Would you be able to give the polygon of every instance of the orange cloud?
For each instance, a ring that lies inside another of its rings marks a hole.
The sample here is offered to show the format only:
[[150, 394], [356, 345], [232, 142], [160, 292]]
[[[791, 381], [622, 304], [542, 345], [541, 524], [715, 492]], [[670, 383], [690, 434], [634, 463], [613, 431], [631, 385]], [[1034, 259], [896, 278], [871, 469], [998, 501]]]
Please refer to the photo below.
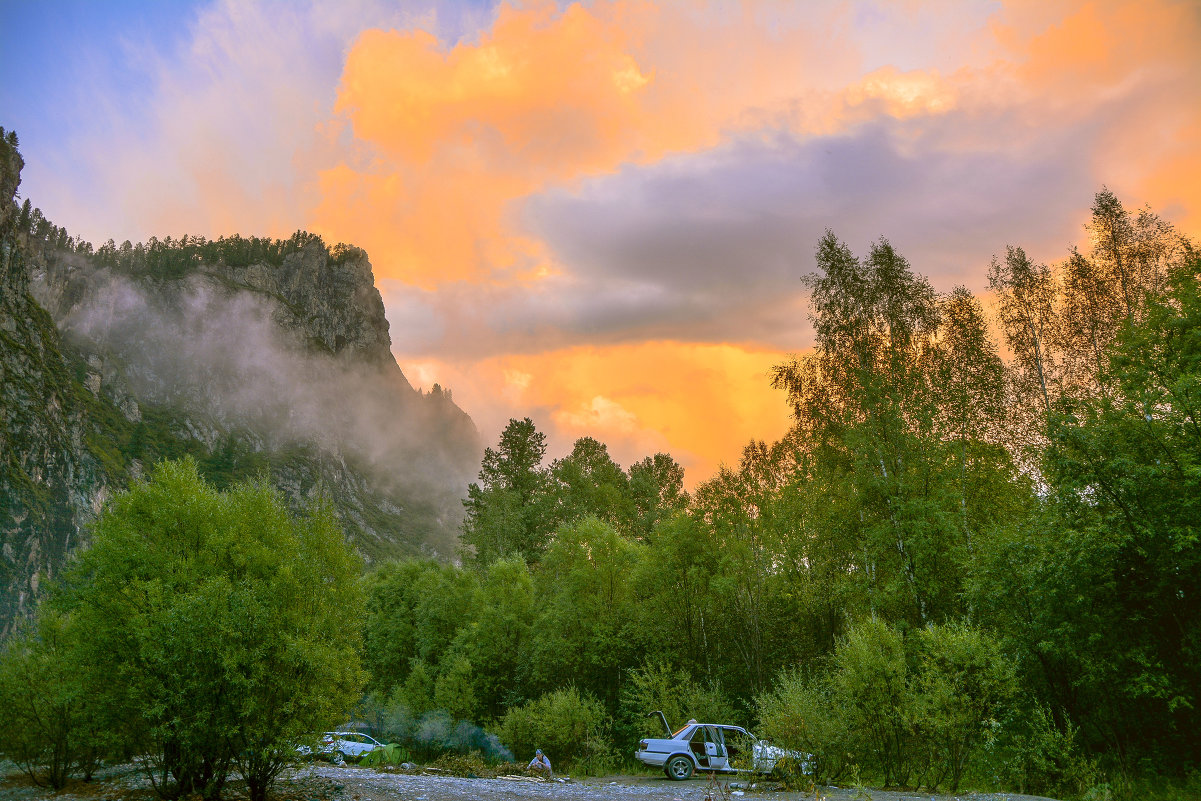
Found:
[[[1142, 118], [1114, 123], [1100, 141], [1107, 168], [1098, 181], [1187, 207], [1196, 221], [1201, 181], [1186, 187], [1179, 177], [1198, 174], [1195, 103], [1165, 115], [1163, 87], [1196, 67], [1197, 20], [1182, 4], [1009, 2], [984, 26], [949, 9], [936, 15], [949, 28], [929, 41], [965, 40], [962, 63], [946, 64], [931, 53], [925, 66], [863, 68], [865, 61], [897, 45], [886, 27], [857, 38], [850, 7], [756, 3], [709, 7], [630, 2], [501, 5], [491, 28], [450, 48], [423, 30], [365, 30], [348, 53], [335, 108], [354, 145], [318, 177], [322, 200], [312, 214], [316, 229], [367, 248], [380, 278], [396, 278], [432, 291], [451, 281], [535, 284], [546, 275], [566, 270], [510, 216], [521, 198], [673, 154], [707, 150], [734, 136], [785, 129], [795, 136], [835, 135], [882, 116], [928, 126], [953, 113], [1014, 118], [1017, 138], [1050, 125], [1082, 121], [1153, 74]], [[776, 437], [787, 428], [786, 404], [767, 384], [766, 372], [783, 354], [738, 346], [663, 342], [578, 348], [493, 357], [471, 364], [398, 358], [416, 384], [447, 383], [488, 435], [512, 416], [532, 413], [564, 453], [576, 436], [603, 438], [624, 464], [656, 450], [670, 450], [690, 468], [690, 481], [705, 477], [723, 460], [735, 459], [746, 439]], [[929, 8], [900, 6], [887, 9], [917, 33], [935, 24]], [[987, 129], [957, 128], [944, 147], [989, 148]]]
[[875, 101], [882, 103], [888, 114], [899, 119], [925, 114], [935, 114], [947, 111], [957, 105], [956, 91], [953, 85], [939, 77], [937, 71], [929, 72], [918, 70], [902, 73], [894, 67], [888, 66], [875, 71], [867, 76], [859, 83], [848, 88], [844, 95], [847, 103], [852, 106]]
[[[402, 369], [418, 384], [439, 377], [455, 386], [455, 400], [476, 415], [481, 428], [491, 436], [511, 417], [530, 415], [551, 438], [551, 457], [565, 455], [576, 438], [590, 435], [607, 443], [615, 459], [624, 466], [659, 451], [669, 452], [686, 467], [689, 485], [708, 478], [722, 462], [734, 462], [749, 439], [778, 439], [789, 427], [788, 409], [782, 394], [770, 387], [769, 368], [785, 359], [787, 354], [733, 345], [713, 345], [660, 341], [605, 347], [576, 347], [535, 354], [503, 355], [468, 365], [456, 365], [436, 360], [417, 363], [401, 360]], [[492, 412], [496, 419], [486, 419], [480, 412]]]
[[626, 138], [638, 132], [638, 92], [651, 81], [625, 49], [627, 33], [576, 4], [559, 15], [552, 4], [523, 11], [502, 5], [492, 30], [477, 44], [461, 44], [444, 54], [435, 38], [423, 32], [366, 31], [348, 56], [336, 111], [348, 111], [357, 138], [375, 143], [409, 162], [428, 163], [439, 152], [486, 161], [496, 169], [508, 166], [524, 173], [531, 168], [554, 175], [579, 169], [582, 161], [607, 163], [627, 149]]
[[[525, 9], [501, 6], [494, 27], [475, 44], [461, 44], [447, 51], [427, 32], [366, 31], [347, 57], [336, 110], [346, 116], [357, 139], [372, 146], [377, 161], [365, 167], [343, 163], [321, 174], [323, 201], [314, 213], [319, 226], [365, 245], [384, 274], [429, 287], [448, 280], [478, 280], [494, 272], [505, 276], [539, 268], [537, 252], [507, 232], [503, 217], [506, 204], [553, 181], [611, 168], [648, 144], [640, 95], [652, 80], [626, 51], [627, 35], [618, 25], [576, 5], [559, 14], [551, 4]], [[667, 141], [680, 136], [656, 130]]]
[[1108, 106], [1121, 109], [1108, 122], [1093, 157], [1098, 183], [1103, 182], [1134, 204], [1147, 203], [1175, 218], [1185, 232], [1201, 233], [1201, 83], [1201, 15], [1193, 3], [1138, 1], [1048, 4], [1032, 0], [1008, 3], [995, 28], [996, 38], [1008, 48], [1029, 104], [1051, 124], [1062, 124]]
[[[398, 279], [434, 292], [455, 282], [489, 284], [477, 296], [503, 304], [519, 288], [546, 289], [545, 277], [579, 278], [578, 265], [560, 264], [518, 216], [524, 199], [580, 188], [596, 176], [633, 172], [675, 155], [667, 174], [695, 153], [726, 159], [735, 139], [789, 140], [814, 161], [812, 217], [838, 229], [878, 199], [870, 151], [817, 147], [817, 137], [849, 138], [871, 124], [924, 145], [903, 152], [923, 174], [957, 148], [1005, 167], [1015, 163], [1055, 179], [1053, 160], [1084, 162], [1060, 197], [1079, 195], [1082, 220], [1090, 193], [1105, 182], [1130, 204], [1150, 203], [1194, 234], [1201, 232], [1201, 21], [1195, 3], [1166, 0], [1005, 0], [995, 12], [976, 4], [807, 2], [673, 3], [609, 0], [560, 7], [550, 1], [500, 6], [486, 28], [450, 44], [436, 35], [438, 7], [404, 11], [392, 3], [363, 0], [332, 11], [322, 4], [218, 2], [198, 14], [184, 48], [158, 56], [138, 46], [152, 91], [149, 97], [97, 96], [99, 138], [90, 140], [89, 190], [63, 212], [69, 228], [95, 221], [94, 239], [233, 232], [286, 235], [299, 226], [367, 248], [379, 279]], [[489, 438], [509, 416], [531, 410], [566, 443], [582, 433], [610, 439], [625, 461], [667, 447], [690, 466], [692, 479], [737, 454], [746, 438], [774, 436], [784, 428], [785, 405], [762, 375], [778, 355], [749, 346], [668, 342], [564, 349], [552, 330], [548, 352], [492, 357], [467, 365], [446, 354], [421, 363], [397, 354], [416, 384], [449, 384]], [[948, 195], [899, 198], [909, 208], [965, 206], [988, 174], [977, 167], [970, 174], [942, 176]], [[862, 203], [821, 209], [823, 184], [859, 181]], [[1045, 203], [1046, 186], [1029, 180], [1009, 187], [1029, 209]], [[324, 54], [346, 53], [337, 89]], [[738, 188], [749, 196], [777, 176], [760, 173]], [[1071, 240], [1054, 230], [1043, 237], [1051, 248]], [[520, 327], [513, 314], [497, 314], [498, 326]], [[757, 211], [775, 215], [775, 189]], [[687, 278], [651, 287], [679, 293]], [[616, 341], [630, 335], [611, 323], [604, 333]], [[944, 227], [951, 249], [959, 232], [953, 220]], [[589, 287], [605, 288], [605, 276], [589, 275]], [[644, 326], [660, 338], [682, 335]], [[796, 208], [778, 208], [785, 222]]]
[[616, 170], [623, 164], [653, 162], [668, 153], [694, 151], [719, 144], [727, 131], [759, 122], [752, 110], [790, 101], [811, 61], [829, 67], [842, 61], [812, 44], [817, 39], [812, 29], [781, 17], [777, 36], [764, 37], [764, 18], [748, 9], [728, 19], [645, 3], [603, 2], [586, 7], [575, 3], [561, 11], [552, 3], [499, 7], [494, 24], [476, 40], [447, 48], [426, 31], [365, 30], [348, 54], [335, 109], [347, 122], [357, 145], [370, 153], [345, 159], [320, 173], [322, 199], [312, 214], [313, 227], [335, 239], [353, 241], [369, 250], [380, 275], [432, 288], [443, 282], [537, 276], [555, 270], [537, 244], [516, 233], [506, 216], [512, 202], [545, 188]]

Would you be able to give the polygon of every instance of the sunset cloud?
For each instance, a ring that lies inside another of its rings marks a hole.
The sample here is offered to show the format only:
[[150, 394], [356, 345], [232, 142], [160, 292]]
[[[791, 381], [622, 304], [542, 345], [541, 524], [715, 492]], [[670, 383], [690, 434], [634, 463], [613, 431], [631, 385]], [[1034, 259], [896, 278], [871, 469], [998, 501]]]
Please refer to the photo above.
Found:
[[548, 436], [551, 457], [565, 456], [576, 438], [589, 435], [606, 443], [613, 457], [624, 466], [655, 452], [669, 452], [685, 467], [693, 482], [708, 476], [718, 463], [735, 463], [748, 437], [778, 439], [788, 428], [788, 410], [781, 394], [769, 387], [769, 371], [780, 355], [771, 350], [665, 341], [647, 341], [625, 345], [571, 347], [535, 353], [509, 354], [462, 362], [435, 359], [400, 363], [408, 376], [441, 376], [455, 388], [454, 400], [471, 410], [482, 430], [499, 432], [509, 418], [529, 415]]
[[26, 192], [72, 230], [94, 239], [239, 232], [278, 235], [303, 227], [368, 250], [389, 313], [395, 353], [414, 384], [448, 386], [491, 441], [509, 417], [532, 416], [563, 454], [575, 436], [597, 436], [625, 463], [657, 450], [670, 450], [701, 480], [751, 438], [777, 437], [786, 424], [786, 406], [765, 377], [771, 364], [811, 345], [802, 275], [813, 269], [813, 246], [827, 227], [859, 252], [884, 235], [942, 290], [959, 283], [982, 292], [989, 258], [1009, 244], [1023, 244], [1036, 259], [1055, 260], [1080, 238], [1091, 197], [1104, 183], [1130, 206], [1149, 204], [1192, 234], [1201, 232], [1201, 18], [1195, 3], [1173, 1], [753, 2], [433, 3], [396, 8], [380, 0], [342, 4], [224, 1], [199, 5], [173, 43], [117, 42], [138, 81], [121, 91], [101, 72], [81, 80], [81, 93], [94, 100], [93, 122], [47, 154], [28, 147]]
[[[814, 29], [782, 11], [777, 17], [694, 11], [645, 3], [572, 4], [561, 10], [551, 2], [523, 6], [499, 5], [493, 25], [476, 39], [449, 46], [423, 30], [365, 30], [348, 54], [335, 108], [365, 150], [322, 172], [323, 199], [313, 218], [320, 229], [343, 232], [389, 266], [387, 274], [430, 289], [444, 282], [526, 279], [556, 271], [538, 245], [514, 229], [508, 214], [512, 202], [550, 187], [571, 186], [630, 164], [649, 164], [669, 153], [698, 151], [721, 144], [725, 132], [754, 122], [747, 113], [788, 101], [797, 77], [841, 60]], [[764, 39], [764, 23], [782, 25], [780, 36]]]

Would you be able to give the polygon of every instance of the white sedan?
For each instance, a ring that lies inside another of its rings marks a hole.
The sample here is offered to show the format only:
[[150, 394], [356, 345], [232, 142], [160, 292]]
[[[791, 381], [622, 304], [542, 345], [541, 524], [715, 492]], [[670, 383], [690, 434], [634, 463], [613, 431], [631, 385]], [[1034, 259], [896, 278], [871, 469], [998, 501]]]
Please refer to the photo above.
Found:
[[674, 733], [669, 730], [662, 713], [651, 713], [663, 719], [666, 737], [642, 739], [634, 756], [646, 765], [662, 768], [669, 779], [682, 780], [690, 778], [695, 771], [733, 773], [742, 770], [752, 770], [759, 773], [771, 773], [782, 759], [788, 758], [796, 761], [805, 774], [811, 773], [810, 755], [793, 751], [788, 751], [759, 740], [743, 728], [726, 724], [699, 723], [692, 721]]
[[[341, 764], [348, 760], [357, 761], [366, 754], [379, 748], [383, 748], [384, 744], [365, 734], [357, 732], [324, 732], [316, 746], [316, 753], [325, 756], [336, 764]], [[305, 745], [301, 745], [296, 749], [302, 756], [307, 756], [313, 753], [313, 749]]]

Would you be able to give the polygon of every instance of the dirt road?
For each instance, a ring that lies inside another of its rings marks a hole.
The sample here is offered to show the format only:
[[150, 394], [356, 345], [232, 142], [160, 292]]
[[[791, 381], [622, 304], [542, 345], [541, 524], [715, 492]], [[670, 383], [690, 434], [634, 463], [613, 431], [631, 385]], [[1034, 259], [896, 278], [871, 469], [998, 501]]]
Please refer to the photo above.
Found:
[[[813, 801], [815, 793], [796, 793], [766, 789], [762, 786], [744, 787], [740, 780], [720, 781], [720, 786], [703, 776], [683, 782], [672, 781], [660, 776], [616, 776], [559, 782], [529, 781], [502, 778], [484, 779], [379, 773], [361, 768], [320, 765], [304, 769], [289, 776], [286, 782], [310, 787], [326, 782], [337, 789], [336, 801], [466, 801], [470, 799], [559, 799], [566, 801], [599, 801], [603, 799], [627, 799], [631, 801], [704, 801], [708, 799], [762, 799], [766, 801]], [[923, 793], [828, 787], [820, 787], [817, 796], [824, 801], [952, 801], [1048, 801], [1031, 796], [999, 793], [946, 796]]]
[[[464, 778], [442, 775], [388, 773], [360, 767], [316, 764], [285, 773], [271, 794], [275, 801], [446, 801], [552, 799], [559, 801], [600, 801], [607, 799], [635, 801], [689, 801], [759, 799], [766, 801], [875, 801], [1050, 801], [1036, 797], [1004, 793], [946, 795], [833, 787], [819, 787], [816, 793], [794, 793], [771, 789], [763, 785], [744, 786], [738, 779], [716, 783], [702, 776], [680, 783], [658, 776], [613, 776], [598, 778], [547, 781], [524, 778]], [[74, 782], [58, 794], [32, 786], [17, 773], [0, 782], [0, 801], [31, 801], [50, 797], [58, 801], [155, 801], [156, 797], [145, 778], [130, 766], [105, 771], [93, 783]], [[223, 797], [233, 800], [246, 797], [241, 781], [232, 781]]]

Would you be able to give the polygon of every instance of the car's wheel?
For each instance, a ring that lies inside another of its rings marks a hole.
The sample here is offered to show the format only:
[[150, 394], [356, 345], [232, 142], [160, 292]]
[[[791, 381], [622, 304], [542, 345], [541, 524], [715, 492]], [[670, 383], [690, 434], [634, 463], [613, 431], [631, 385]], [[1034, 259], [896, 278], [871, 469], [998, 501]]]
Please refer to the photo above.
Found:
[[333, 764], [338, 765], [344, 765], [346, 762], [346, 755], [340, 750], [338, 750], [333, 753], [332, 760]]
[[688, 779], [692, 776], [694, 768], [692, 761], [685, 756], [677, 755], [668, 760], [664, 767], [665, 772], [668, 778], [674, 780], [684, 780]]

